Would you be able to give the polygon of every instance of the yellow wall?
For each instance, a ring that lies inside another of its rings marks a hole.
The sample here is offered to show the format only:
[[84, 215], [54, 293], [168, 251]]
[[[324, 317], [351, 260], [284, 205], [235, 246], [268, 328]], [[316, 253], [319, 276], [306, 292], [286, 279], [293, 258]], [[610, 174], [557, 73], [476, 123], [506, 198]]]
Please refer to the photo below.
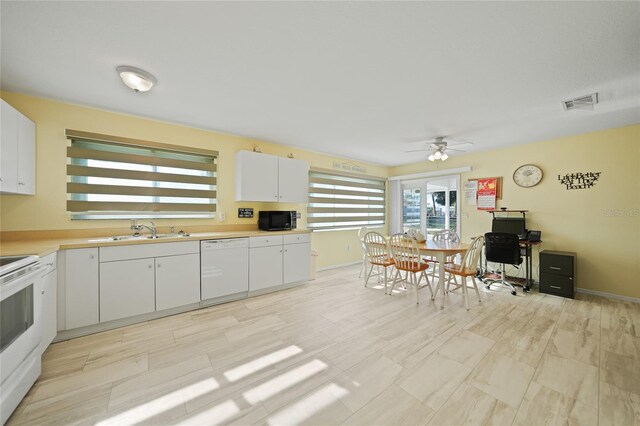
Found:
[[[498, 202], [498, 207], [527, 210], [527, 228], [542, 230], [543, 245], [540, 249], [575, 251], [578, 257], [577, 287], [581, 288], [631, 297], [640, 298], [640, 124], [627, 127], [533, 143], [496, 150], [452, 157], [444, 163], [425, 162], [391, 168], [389, 176], [394, 176], [467, 166], [471, 166], [473, 171], [461, 174], [461, 182], [478, 177], [503, 176], [503, 199]], [[489, 231], [491, 227], [491, 215], [465, 203], [461, 194], [461, 233], [464, 240]], [[558, 176], [574, 172], [602, 172], [598, 183], [591, 189], [567, 190], [558, 182]], [[531, 188], [520, 188], [512, 180], [513, 173], [518, 166], [529, 163], [537, 165], [543, 170], [544, 176], [540, 184]]]
[[[598, 291], [640, 298], [640, 125], [626, 127], [517, 146], [491, 151], [452, 157], [444, 163], [425, 162], [390, 168], [358, 162], [370, 175], [393, 176], [466, 166], [472, 166], [472, 171], [462, 175], [462, 182], [471, 177], [504, 176], [503, 198], [497, 206], [530, 210], [527, 219], [528, 228], [543, 230], [543, 249], [574, 251], [578, 253], [578, 287]], [[235, 154], [238, 150], [249, 149], [256, 143], [267, 153], [284, 156], [291, 152], [299, 159], [307, 160], [312, 167], [332, 168], [332, 163], [344, 159], [265, 142], [59, 102], [14, 93], [2, 92], [1, 97], [35, 122], [37, 126], [37, 180], [35, 196], [0, 195], [0, 223], [2, 231], [54, 229], [103, 228], [128, 227], [128, 221], [71, 221], [66, 212], [66, 139], [63, 132], [67, 128], [216, 150], [220, 151], [219, 166], [219, 211], [226, 212], [227, 224], [252, 223], [236, 217], [237, 207], [292, 209], [303, 211], [302, 227], [306, 226], [305, 205], [291, 204], [235, 203], [234, 198], [234, 174]], [[318, 268], [357, 261], [361, 257], [356, 231], [314, 232], [311, 246], [320, 252]], [[461, 203], [461, 230], [463, 239], [489, 231], [491, 215]], [[600, 180], [592, 189], [567, 191], [556, 179], [560, 173], [602, 171]], [[514, 184], [511, 177], [516, 166], [532, 163], [541, 167], [545, 175], [541, 183], [536, 187], [525, 189]], [[159, 225], [174, 225], [179, 226], [221, 224], [217, 219], [172, 220], [158, 220]]]
[[[293, 152], [295, 158], [308, 161], [311, 166], [331, 169], [334, 161], [343, 162], [348, 160], [276, 144], [157, 121], [8, 92], [1, 92], [2, 98], [36, 123], [37, 153], [36, 196], [0, 195], [0, 224], [2, 231], [45, 230], [92, 228], [113, 228], [122, 227], [124, 232], [128, 231], [129, 222], [97, 220], [71, 221], [66, 212], [66, 147], [65, 128], [215, 150], [219, 151], [218, 211], [227, 213], [225, 224], [256, 223], [255, 219], [237, 219], [237, 207], [254, 207], [256, 212], [261, 209], [297, 210], [303, 213], [302, 227], [306, 227], [306, 206], [299, 204], [239, 203], [234, 201], [235, 193], [234, 181], [235, 155], [238, 150], [251, 150], [256, 142], [263, 152], [283, 156]], [[312, 248], [319, 250], [318, 268], [357, 261], [361, 256], [356, 231], [315, 232], [312, 237]], [[159, 226], [219, 225], [218, 219], [165, 219], [156, 221]], [[362, 162], [358, 162], [370, 175], [387, 176], [388, 168]]]

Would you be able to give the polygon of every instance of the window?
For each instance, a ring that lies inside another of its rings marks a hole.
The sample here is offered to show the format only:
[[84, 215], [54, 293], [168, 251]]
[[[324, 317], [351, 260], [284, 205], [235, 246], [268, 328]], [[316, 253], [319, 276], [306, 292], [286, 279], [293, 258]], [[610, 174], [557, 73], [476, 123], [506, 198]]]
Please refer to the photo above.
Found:
[[309, 176], [309, 186], [308, 227], [315, 230], [351, 229], [366, 226], [381, 226], [385, 224], [385, 191], [386, 179], [367, 176], [341, 174], [315, 169], [311, 169]]
[[182, 218], [213, 217], [216, 210], [216, 178], [217, 152], [118, 137], [94, 134], [67, 129], [66, 134], [70, 142], [67, 148], [67, 210], [74, 219]]

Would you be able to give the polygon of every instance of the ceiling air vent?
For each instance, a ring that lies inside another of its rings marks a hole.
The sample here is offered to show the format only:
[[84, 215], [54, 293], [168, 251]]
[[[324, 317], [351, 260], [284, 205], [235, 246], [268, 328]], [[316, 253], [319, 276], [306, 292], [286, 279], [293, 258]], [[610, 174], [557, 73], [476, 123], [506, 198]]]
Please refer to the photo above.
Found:
[[598, 93], [594, 93], [589, 95], [583, 96], [569, 100], [563, 101], [562, 104], [565, 111], [576, 109], [582, 109], [593, 110], [594, 105], [598, 103]]

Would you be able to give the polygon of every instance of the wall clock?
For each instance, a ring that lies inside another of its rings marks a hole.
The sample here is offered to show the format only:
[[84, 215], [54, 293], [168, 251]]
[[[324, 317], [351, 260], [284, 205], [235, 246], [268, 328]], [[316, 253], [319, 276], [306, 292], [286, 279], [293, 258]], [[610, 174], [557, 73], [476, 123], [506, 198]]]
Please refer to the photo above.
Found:
[[538, 166], [530, 164], [526, 164], [521, 166], [516, 169], [513, 175], [513, 179], [515, 183], [521, 187], [532, 187], [538, 184], [541, 180], [543, 176], [542, 170]]

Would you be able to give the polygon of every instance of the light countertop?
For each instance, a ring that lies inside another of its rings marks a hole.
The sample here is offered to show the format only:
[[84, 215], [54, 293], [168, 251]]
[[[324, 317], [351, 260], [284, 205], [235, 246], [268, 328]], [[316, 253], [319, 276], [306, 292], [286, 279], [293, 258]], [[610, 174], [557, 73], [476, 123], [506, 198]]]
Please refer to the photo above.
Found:
[[285, 235], [307, 233], [311, 233], [311, 230], [301, 229], [286, 231], [234, 231], [193, 233], [186, 237], [179, 236], [154, 239], [141, 238], [137, 239], [111, 241], [108, 237], [56, 239], [39, 240], [35, 239], [18, 241], [0, 242], [0, 255], [4, 256], [19, 255], [30, 255], [35, 254], [42, 257], [59, 250], [82, 248], [114, 246], [144, 244], [156, 244], [170, 242], [193, 241], [234, 238], [279, 235]]

